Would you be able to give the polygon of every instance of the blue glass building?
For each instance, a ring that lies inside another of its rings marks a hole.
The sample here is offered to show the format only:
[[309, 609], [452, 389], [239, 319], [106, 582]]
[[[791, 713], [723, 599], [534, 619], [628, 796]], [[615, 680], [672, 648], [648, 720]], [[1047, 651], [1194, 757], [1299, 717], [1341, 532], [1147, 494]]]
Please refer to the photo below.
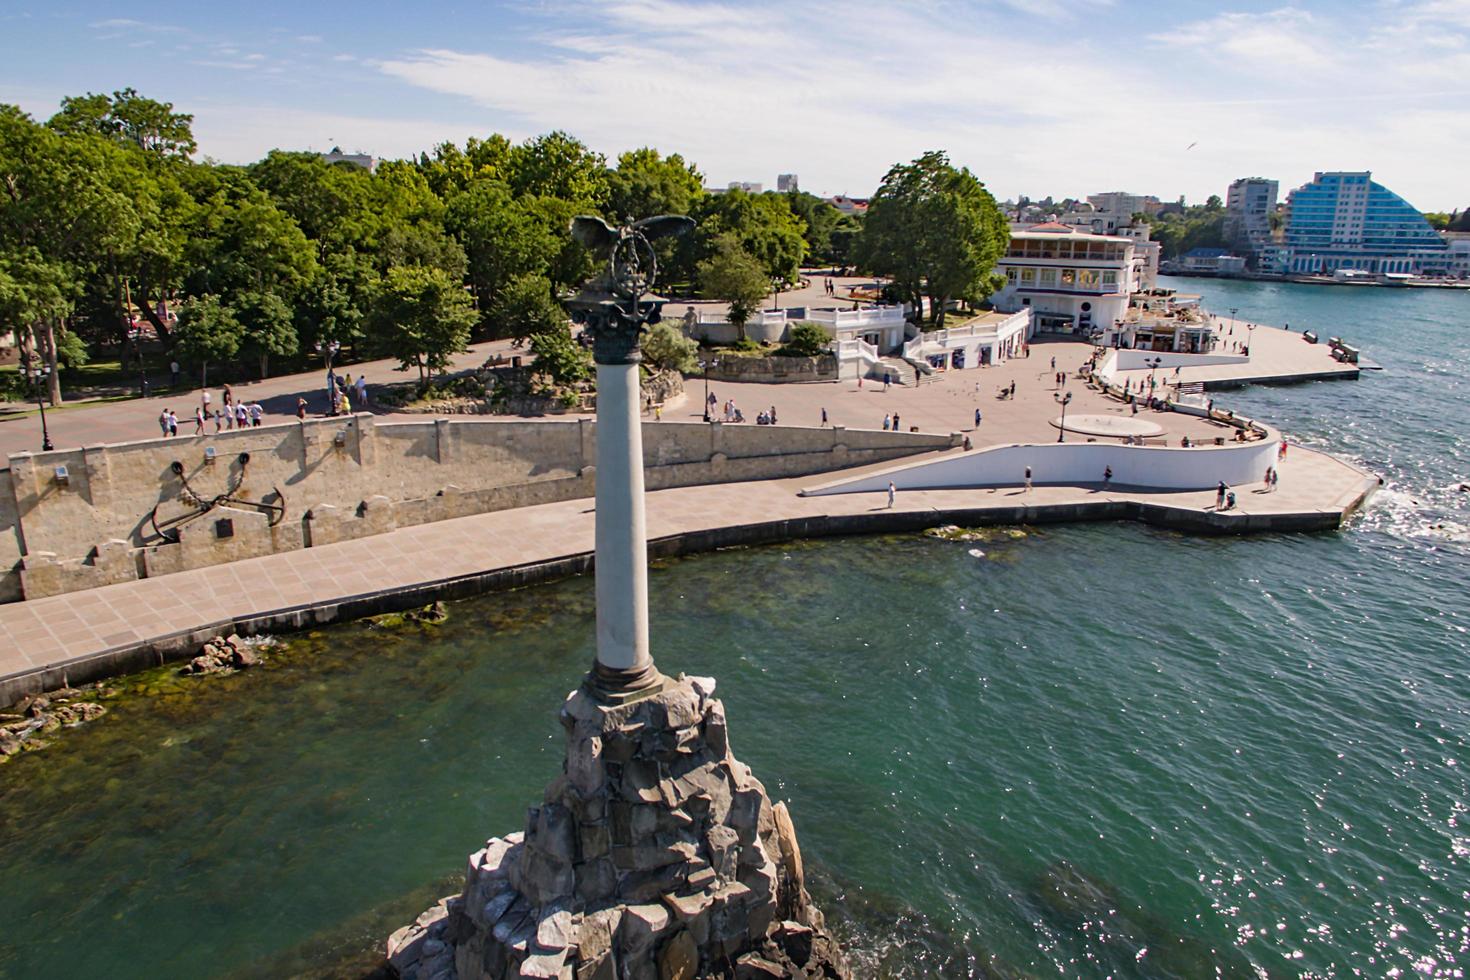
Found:
[[1289, 214], [1283, 247], [1274, 250], [1279, 271], [1295, 274], [1331, 274], [1339, 270], [1356, 270], [1367, 273], [1447, 274], [1449, 265], [1448, 246], [1416, 208], [1371, 178], [1371, 172], [1318, 172], [1312, 182], [1293, 190], [1288, 197]]

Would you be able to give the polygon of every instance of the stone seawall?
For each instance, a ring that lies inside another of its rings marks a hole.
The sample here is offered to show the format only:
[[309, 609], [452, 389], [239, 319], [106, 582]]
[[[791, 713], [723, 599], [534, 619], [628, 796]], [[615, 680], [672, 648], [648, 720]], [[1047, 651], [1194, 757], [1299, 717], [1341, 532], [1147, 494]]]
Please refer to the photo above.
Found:
[[732, 356], [721, 357], [709, 372], [709, 381], [755, 383], [788, 383], [837, 380], [838, 374], [838, 362], [835, 355], [827, 354], [813, 357], [754, 357]]
[[[0, 470], [0, 601], [40, 597], [357, 538], [417, 524], [592, 495], [595, 489], [596, 427], [593, 421], [430, 420], [382, 424], [366, 415], [59, 452], [12, 455], [10, 470]], [[649, 489], [806, 475], [953, 447], [957, 436], [820, 428], [661, 422], [644, 424], [646, 480]], [[203, 517], [194, 500], [215, 502]]]

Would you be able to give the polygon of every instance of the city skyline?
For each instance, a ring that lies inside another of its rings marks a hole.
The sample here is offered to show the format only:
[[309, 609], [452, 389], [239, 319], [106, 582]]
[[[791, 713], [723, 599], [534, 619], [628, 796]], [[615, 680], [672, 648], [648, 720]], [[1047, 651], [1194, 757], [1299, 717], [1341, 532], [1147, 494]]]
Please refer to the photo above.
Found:
[[899, 9], [871, 2], [786, 7], [640, 0], [585, 0], [574, 5], [512, 4], [470, 11], [439, 1], [408, 11], [376, 2], [358, 6], [355, 17], [276, 2], [222, 11], [163, 1], [121, 9], [90, 2], [45, 7], [27, 0], [0, 18], [5, 54], [0, 96], [44, 120], [63, 96], [131, 87], [193, 114], [201, 154], [232, 164], [257, 159], [273, 148], [360, 151], [391, 159], [498, 131], [516, 140], [562, 128], [608, 156], [647, 144], [697, 163], [711, 187], [798, 172], [803, 188], [821, 194], [870, 194], [890, 165], [938, 147], [977, 174], [999, 198], [1076, 196], [1116, 189], [1200, 202], [1247, 174], [1279, 179], [1283, 195], [1321, 170], [1371, 170], [1422, 210], [1450, 210], [1470, 204], [1459, 164], [1470, 123], [1470, 1], [1386, 0], [1354, 4], [1239, 4], [1227, 13], [1205, 3], [1123, 5], [1100, 0], [1053, 0], [1040, 4], [935, 1]]

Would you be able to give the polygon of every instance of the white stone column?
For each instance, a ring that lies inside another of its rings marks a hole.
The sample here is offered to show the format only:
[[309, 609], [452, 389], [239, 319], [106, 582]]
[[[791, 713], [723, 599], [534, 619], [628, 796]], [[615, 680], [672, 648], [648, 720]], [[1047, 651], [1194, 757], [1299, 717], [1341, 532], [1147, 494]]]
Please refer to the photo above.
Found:
[[597, 448], [595, 540], [596, 544], [597, 660], [606, 668], [622, 673], [641, 671], [652, 666], [648, 640], [646, 536], [638, 364], [599, 364], [597, 368]]

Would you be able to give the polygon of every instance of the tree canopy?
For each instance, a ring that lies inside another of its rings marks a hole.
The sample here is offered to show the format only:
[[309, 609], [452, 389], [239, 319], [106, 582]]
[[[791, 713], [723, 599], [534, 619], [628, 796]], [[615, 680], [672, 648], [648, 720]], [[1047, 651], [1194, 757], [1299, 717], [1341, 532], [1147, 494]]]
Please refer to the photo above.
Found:
[[942, 328], [947, 305], [952, 299], [979, 303], [1001, 286], [995, 265], [1010, 243], [1008, 225], [993, 197], [967, 169], [953, 167], [944, 152], [930, 151], [909, 164], [894, 165], [870, 202], [856, 250], [859, 264], [877, 274], [891, 276], [899, 298], [918, 307], [926, 297], [930, 304], [931, 323]]

